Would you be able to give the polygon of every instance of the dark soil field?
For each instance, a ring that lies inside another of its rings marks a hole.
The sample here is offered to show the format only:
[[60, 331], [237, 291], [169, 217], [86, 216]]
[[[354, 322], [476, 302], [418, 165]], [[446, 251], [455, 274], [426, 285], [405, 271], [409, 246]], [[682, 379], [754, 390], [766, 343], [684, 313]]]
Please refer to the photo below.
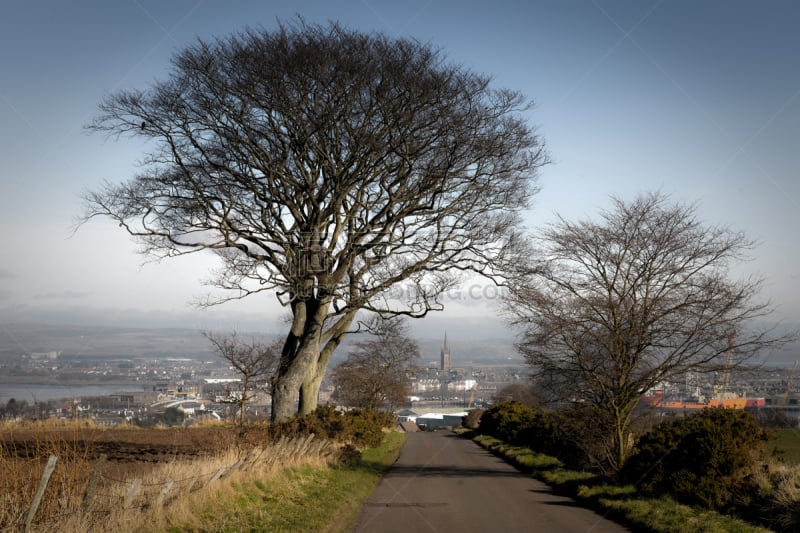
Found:
[[126, 463], [159, 463], [182, 459], [191, 459], [213, 455], [234, 445], [255, 444], [260, 440], [259, 432], [252, 431], [243, 436], [237, 429], [227, 426], [206, 426], [190, 428], [135, 428], [113, 429], [83, 428], [42, 428], [38, 427], [13, 429], [4, 428], [0, 435], [0, 448], [5, 456], [26, 459], [45, 457], [50, 454], [77, 456], [92, 460], [106, 453], [109, 462]]

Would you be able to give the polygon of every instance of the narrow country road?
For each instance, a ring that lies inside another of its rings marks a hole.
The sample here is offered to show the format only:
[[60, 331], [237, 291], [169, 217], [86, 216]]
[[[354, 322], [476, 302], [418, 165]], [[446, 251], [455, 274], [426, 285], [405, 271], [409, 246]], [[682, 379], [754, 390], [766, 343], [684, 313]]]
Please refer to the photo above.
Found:
[[556, 495], [544, 484], [523, 474], [471, 441], [449, 432], [410, 433], [397, 461], [387, 472], [372, 496], [366, 501], [354, 533], [483, 532], [621, 532], [627, 529], [587, 509], [581, 508], [571, 499]]

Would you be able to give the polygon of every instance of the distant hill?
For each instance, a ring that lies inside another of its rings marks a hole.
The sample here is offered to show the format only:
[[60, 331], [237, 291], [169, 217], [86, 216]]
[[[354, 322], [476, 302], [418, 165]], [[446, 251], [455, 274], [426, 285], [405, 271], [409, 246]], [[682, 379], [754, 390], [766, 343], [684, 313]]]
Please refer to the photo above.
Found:
[[[202, 360], [216, 357], [208, 342], [196, 328], [131, 328], [100, 326], [41, 324], [24, 323], [0, 323], [0, 358], [7, 359], [33, 353], [61, 352], [61, 357], [134, 358], [156, 358], [183, 357]], [[522, 360], [514, 353], [511, 339], [502, 337], [475, 339], [475, 329], [467, 336], [462, 335], [466, 328], [456, 322], [449, 324], [448, 341], [452, 354], [454, 366], [510, 362], [518, 362]], [[438, 327], [416, 328], [417, 324], [412, 321], [411, 333], [420, 345], [421, 353], [420, 364], [438, 360], [444, 337], [445, 330]], [[345, 358], [357, 336], [349, 336], [334, 356], [333, 365]], [[276, 338], [282, 337], [284, 333], [275, 333]]]
[[76, 356], [87, 357], [142, 357], [146, 358], [179, 357], [206, 359], [213, 357], [208, 341], [197, 330], [176, 328], [131, 328], [82, 326], [39, 324], [3, 324], [0, 328], [0, 357], [6, 358], [39, 352], [60, 351], [62, 357]]
[[[22, 323], [0, 323], [0, 358], [7, 359], [33, 353], [61, 352], [61, 357], [136, 358], [157, 358], [180, 357], [204, 360], [216, 357], [209, 343], [196, 328], [134, 328]], [[411, 334], [419, 344], [421, 352], [420, 365], [437, 364], [446, 332], [454, 366], [465, 366], [495, 364], [521, 364], [523, 360], [514, 349], [515, 336], [494, 317], [474, 317], [464, 318], [431, 317], [411, 322]], [[769, 366], [789, 366], [800, 357], [800, 345], [795, 343], [781, 350], [765, 355], [762, 361]], [[345, 358], [356, 337], [349, 336], [335, 354], [332, 363], [336, 364]], [[283, 338], [284, 332], [275, 332], [273, 338]]]

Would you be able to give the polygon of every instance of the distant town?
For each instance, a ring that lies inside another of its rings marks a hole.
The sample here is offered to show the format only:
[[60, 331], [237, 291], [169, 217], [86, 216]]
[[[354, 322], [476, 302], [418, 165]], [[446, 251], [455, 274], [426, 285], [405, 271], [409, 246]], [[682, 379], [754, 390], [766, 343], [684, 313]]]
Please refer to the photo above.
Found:
[[[149, 425], [191, 424], [206, 420], [220, 420], [237, 416], [242, 394], [240, 377], [220, 358], [210, 353], [195, 357], [136, 357], [65, 354], [59, 350], [13, 354], [6, 352], [0, 360], [0, 410], [3, 419], [87, 418], [100, 425], [111, 426], [124, 424]], [[687, 375], [682, 382], [665, 383], [649, 392], [643, 399], [641, 409], [652, 409], [660, 415], [685, 413], [704, 407], [723, 407], [752, 410], [762, 417], [782, 419], [784, 425], [797, 426], [800, 421], [800, 377], [797, 363], [789, 367], [766, 368], [746, 375]], [[402, 413], [414, 415], [432, 411], [455, 412], [488, 406], [497, 401], [513, 398], [515, 389], [530, 387], [529, 368], [518, 359], [507, 363], [460, 363], [459, 353], [453, 352], [446, 335], [437, 354], [425, 349], [412, 380], [411, 394]], [[251, 419], [269, 418], [270, 400], [266, 383], [260, 381], [247, 394], [246, 415]], [[330, 382], [325, 382], [320, 392], [319, 404], [333, 403], [335, 390]]]

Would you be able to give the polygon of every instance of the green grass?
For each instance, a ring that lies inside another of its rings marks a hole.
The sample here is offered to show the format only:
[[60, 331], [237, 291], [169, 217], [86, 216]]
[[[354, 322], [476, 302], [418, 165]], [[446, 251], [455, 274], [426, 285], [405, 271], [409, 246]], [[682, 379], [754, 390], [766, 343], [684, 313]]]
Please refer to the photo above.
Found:
[[606, 499], [601, 498], [599, 502], [601, 506], [619, 516], [625, 517], [627, 521], [649, 531], [684, 533], [692, 533], [700, 531], [725, 533], [730, 532], [746, 533], [761, 532], [768, 532], [768, 529], [756, 527], [742, 521], [710, 511], [692, 508], [678, 503], [668, 498], [661, 498], [657, 500], [636, 498]]
[[362, 461], [380, 469], [381, 472], [393, 463], [399, 453], [400, 448], [405, 441], [406, 434], [399, 432], [389, 432], [380, 447], [373, 448], [369, 448], [363, 451], [362, 456]]
[[680, 504], [669, 498], [650, 499], [638, 497], [634, 485], [612, 485], [596, 474], [565, 469], [558, 459], [538, 453], [522, 447], [508, 445], [493, 437], [479, 435], [472, 438], [478, 443], [554, 488], [557, 492], [571, 496], [579, 502], [639, 531], [645, 531], [670, 533], [709, 532], [764, 533], [770, 530], [757, 527], [740, 520]]
[[775, 441], [770, 442], [767, 448], [768, 453], [776, 456], [785, 462], [793, 464], [800, 464], [800, 429], [783, 429], [777, 430], [777, 437]]
[[754, 526], [740, 520], [713, 512], [694, 508], [681, 504], [665, 497], [658, 499], [626, 498], [617, 499], [600, 498], [598, 502], [601, 507], [608, 510], [641, 528], [651, 531], [669, 533], [693, 533], [697, 532], [720, 533], [744, 533], [769, 532], [770, 530]]
[[405, 433], [389, 432], [380, 447], [363, 450], [361, 464], [337, 467], [305, 466], [288, 469], [267, 480], [256, 479], [233, 484], [229, 490], [220, 494], [216, 501], [187, 522], [170, 524], [169, 531], [175, 533], [189, 531], [248, 532], [339, 532], [351, 529], [358, 517], [363, 500], [371, 494], [385, 469], [394, 462], [405, 439]]

